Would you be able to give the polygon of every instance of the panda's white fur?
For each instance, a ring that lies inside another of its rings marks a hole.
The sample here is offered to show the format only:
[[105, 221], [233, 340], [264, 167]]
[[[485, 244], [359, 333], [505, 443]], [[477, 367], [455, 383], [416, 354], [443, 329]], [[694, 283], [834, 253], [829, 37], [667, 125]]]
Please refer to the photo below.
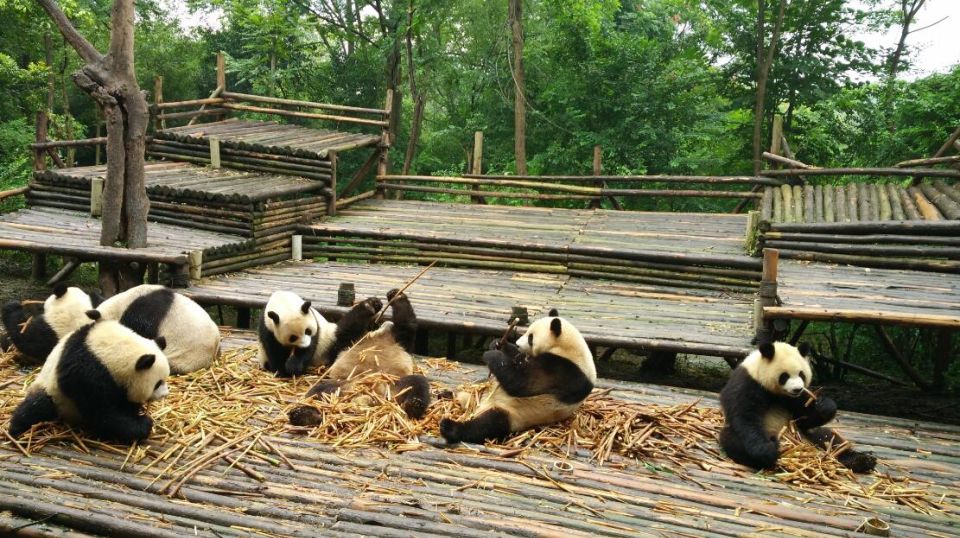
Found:
[[377, 330], [367, 333], [364, 337], [351, 347], [342, 351], [327, 371], [330, 378], [338, 380], [346, 380], [370, 372], [379, 372], [399, 377], [410, 375], [414, 372], [414, 364], [412, 356], [397, 342], [392, 332], [394, 323], [388, 321], [383, 323]]
[[[836, 416], [837, 404], [827, 396], [819, 396], [811, 401], [805, 391], [812, 380], [812, 369], [807, 359], [808, 347], [803, 344], [798, 348], [783, 342], [765, 342], [749, 354], [733, 372], [720, 394], [720, 401], [724, 416], [724, 426], [719, 435], [720, 444], [726, 454], [735, 462], [758, 469], [773, 468], [779, 457], [779, 433], [791, 421], [809, 441], [822, 448], [839, 445], [842, 441], [826, 425]], [[849, 448], [836, 456], [841, 463], [856, 472], [868, 472], [874, 468], [877, 459], [871, 455]]]
[[112, 441], [131, 442], [145, 439], [152, 427], [152, 420], [141, 415], [141, 405], [162, 398], [168, 394], [166, 379], [171, 371], [162, 348], [164, 344], [162, 337], [157, 341], [146, 339], [116, 321], [103, 320], [84, 326], [61, 339], [51, 352], [34, 382], [27, 388], [27, 396], [12, 416], [10, 431], [16, 437], [35, 423], [59, 418], [68, 423], [89, 429], [93, 434]]
[[88, 323], [85, 313], [94, 307], [90, 296], [80, 288], [71, 286], [59, 297], [55, 294], [50, 295], [44, 302], [43, 317], [60, 339], [67, 334]]
[[[324, 354], [334, 341], [336, 329], [336, 324], [329, 322], [307, 302], [294, 292], [279, 290], [271, 294], [264, 308], [263, 325], [277, 342], [285, 346], [303, 349], [312, 348], [312, 355], [309, 365], [313, 367], [320, 366], [323, 362]], [[261, 336], [258, 347], [258, 362], [265, 368], [269, 362], [268, 353], [264, 345], [263, 336]]]
[[210, 366], [219, 353], [221, 338], [219, 328], [204, 309], [194, 301], [161, 285], [140, 285], [113, 296], [100, 304], [97, 309], [105, 320], [119, 320], [145, 338], [165, 337], [167, 345], [165, 352], [173, 374], [183, 374]]
[[[772, 359], [765, 359], [759, 350], [753, 350], [744, 360], [740, 366], [769, 393], [787, 397], [799, 397], [812, 379], [812, 370], [808, 360], [803, 356], [798, 348], [783, 342], [775, 342], [773, 346], [775, 351]], [[771, 435], [778, 435], [782, 429], [793, 417], [789, 411], [781, 407], [770, 407], [763, 418], [765, 432]], [[786, 375], [785, 381], [781, 383], [780, 377]]]
[[31, 316], [19, 301], [12, 301], [5, 304], [2, 310], [2, 320], [7, 332], [7, 338], [14, 344], [21, 355], [38, 364], [42, 363], [59, 339], [90, 321], [84, 313], [95, 307], [92, 297], [78, 287], [68, 287], [62, 283], [54, 287], [54, 291], [43, 303], [43, 312]]
[[534, 321], [516, 342], [516, 351], [491, 350], [483, 357], [495, 378], [488, 391], [468, 420], [461, 422], [444, 419], [441, 423], [441, 432], [448, 442], [468, 441], [477, 442], [563, 420], [573, 415], [592, 390], [597, 378], [593, 356], [583, 336], [575, 326], [552, 310], [549, 316]]

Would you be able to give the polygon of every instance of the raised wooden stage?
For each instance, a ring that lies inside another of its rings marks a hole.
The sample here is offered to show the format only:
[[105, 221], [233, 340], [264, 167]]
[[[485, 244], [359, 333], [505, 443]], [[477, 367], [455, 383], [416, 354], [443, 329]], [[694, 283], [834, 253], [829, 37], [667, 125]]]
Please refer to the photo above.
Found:
[[[750, 350], [752, 305], [752, 295], [705, 290], [685, 290], [567, 276], [518, 272], [434, 267], [415, 283], [408, 292], [413, 302], [422, 328], [500, 336], [507, 327], [513, 306], [526, 306], [532, 319], [542, 316], [553, 306], [574, 322], [591, 344], [647, 351], [665, 351], [735, 358], [743, 357]], [[324, 314], [339, 317], [347, 308], [337, 306], [337, 289], [341, 282], [355, 283], [357, 300], [370, 296], [383, 297], [389, 289], [400, 286], [421, 271], [421, 267], [333, 262], [289, 262], [201, 280], [183, 292], [203, 304], [227, 304], [259, 308], [264, 306], [271, 292], [281, 289], [293, 291], [312, 301]]]
[[[235, 348], [252, 344], [253, 333], [236, 332], [223, 341], [229, 362], [172, 382], [171, 398], [182, 397], [178, 413], [196, 413], [189, 425], [163, 416], [174, 412], [164, 400], [150, 407], [160, 422], [147, 446], [131, 449], [106, 445], [46, 425], [34, 433], [35, 445], [17, 448], [6, 438], [0, 444], [0, 531], [30, 536], [134, 535], [139, 536], [454, 536], [613, 536], [626, 537], [699, 536], [853, 536], [867, 518], [879, 517], [891, 526], [891, 536], [955, 537], [960, 531], [960, 506], [956, 478], [960, 472], [960, 428], [851, 413], [841, 414], [840, 432], [880, 458], [879, 473], [858, 478], [834, 477], [817, 484], [807, 481], [788, 483], [785, 476], [757, 474], [717, 457], [715, 443], [692, 444], [678, 439], [674, 448], [687, 454], [679, 458], [663, 441], [638, 461], [615, 456], [598, 466], [583, 449], [570, 456], [536, 449], [512, 450], [467, 446], [449, 450], [430, 430], [402, 444], [403, 450], [366, 448], [336, 449], [284, 425], [289, 381], [273, 380], [254, 366], [252, 349], [238, 354]], [[716, 406], [715, 395], [650, 385], [601, 381], [600, 388], [620, 402], [674, 406], [675, 412], [707, 413]], [[481, 380], [487, 376], [479, 367], [421, 361], [440, 389]], [[0, 405], [7, 410], [19, 402], [25, 377], [9, 362], [0, 363]], [[297, 383], [305, 390], [317, 376], [308, 376]], [[655, 413], [637, 425], [660, 420]], [[169, 485], [183, 481], [176, 494]]]

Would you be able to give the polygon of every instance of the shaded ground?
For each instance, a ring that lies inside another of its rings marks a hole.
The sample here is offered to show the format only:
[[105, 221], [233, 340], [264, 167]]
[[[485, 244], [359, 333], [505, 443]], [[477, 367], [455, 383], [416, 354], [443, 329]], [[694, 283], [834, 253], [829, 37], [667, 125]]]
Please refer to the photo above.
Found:
[[[960, 397], [955, 394], [925, 394], [916, 389], [907, 388], [864, 377], [851, 373], [844, 382], [825, 384], [825, 391], [839, 403], [840, 409], [919, 420], [927, 420], [960, 425]], [[678, 359], [676, 372], [669, 374], [654, 374], [640, 369], [643, 358], [620, 350], [609, 361], [597, 364], [601, 376], [611, 378], [718, 392], [726, 381], [729, 368], [721, 359], [692, 356], [682, 356]], [[50, 292], [43, 282], [35, 282], [30, 277], [30, 257], [23, 254], [3, 253], [0, 257], [0, 303], [17, 299], [42, 299]], [[96, 277], [92, 266], [86, 265], [71, 276], [70, 283], [89, 289], [95, 287]], [[479, 363], [482, 348], [480, 342], [457, 353], [455, 358], [468, 362]], [[430, 355], [440, 356], [445, 354], [446, 336], [437, 334], [430, 342]], [[221, 323], [221, 317], [231, 325], [235, 319], [235, 311], [229, 307], [210, 310], [215, 320]], [[49, 275], [57, 269], [51, 265]]]

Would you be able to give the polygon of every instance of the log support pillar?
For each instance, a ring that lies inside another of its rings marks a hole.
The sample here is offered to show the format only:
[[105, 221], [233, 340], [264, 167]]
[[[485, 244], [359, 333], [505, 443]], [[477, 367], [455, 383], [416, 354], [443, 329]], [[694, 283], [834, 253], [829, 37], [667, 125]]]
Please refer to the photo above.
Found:
[[763, 267], [757, 303], [755, 305], [755, 315], [754, 324], [757, 342], [768, 342], [773, 340], [773, 329], [772, 324], [763, 319], [763, 308], [775, 306], [777, 301], [777, 282], [779, 251], [775, 249], [763, 249]]
[[676, 369], [676, 365], [677, 353], [667, 351], [655, 350], [650, 352], [644, 361], [641, 367], [643, 371], [659, 374], [668, 374], [673, 373]]
[[446, 354], [448, 359], [452, 359], [455, 355], [457, 350], [457, 333], [451, 331], [447, 333], [447, 352]]
[[236, 324], [237, 328], [242, 329], [251, 329], [251, 309], [248, 307], [236, 307]]
[[46, 253], [33, 253], [32, 258], [31, 276], [35, 280], [42, 280], [46, 278], [47, 272], [47, 262]]
[[414, 350], [416, 354], [423, 355], [429, 355], [429, 332], [423, 328], [418, 328], [416, 332], [415, 343]]
[[953, 359], [953, 332], [949, 329], [943, 328], [938, 330], [936, 337], [936, 344], [934, 352], [933, 387], [934, 391], [943, 391], [947, 388], [946, 373]]
[[171, 280], [170, 287], [175, 288], [188, 288], [190, 283], [190, 267], [188, 262], [183, 264], [168, 264], [168, 268]]

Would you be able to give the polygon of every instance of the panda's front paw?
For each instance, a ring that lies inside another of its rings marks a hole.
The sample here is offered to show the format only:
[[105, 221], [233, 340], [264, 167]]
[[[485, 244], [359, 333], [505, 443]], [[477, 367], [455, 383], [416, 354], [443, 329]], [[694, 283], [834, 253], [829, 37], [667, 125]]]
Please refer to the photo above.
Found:
[[143, 442], [148, 438], [152, 430], [154, 422], [149, 416], [144, 415], [138, 417], [131, 432], [131, 440], [134, 442]]
[[837, 405], [831, 398], [825, 397], [820, 397], [815, 401], [814, 406], [815, 413], [822, 419], [826, 421], [832, 420], [837, 411]]
[[459, 429], [460, 424], [458, 422], [448, 418], [442, 418], [439, 424], [440, 435], [445, 439], [448, 444], [454, 444], [460, 442]]
[[291, 357], [286, 361], [284, 369], [288, 377], [289, 376], [298, 376], [303, 375], [306, 369], [306, 362], [296, 357]]
[[484, 353], [482, 357], [483, 362], [487, 365], [489, 369], [493, 370], [503, 365], [507, 362], [507, 358], [503, 351], [498, 349], [494, 350], [490, 350]]

